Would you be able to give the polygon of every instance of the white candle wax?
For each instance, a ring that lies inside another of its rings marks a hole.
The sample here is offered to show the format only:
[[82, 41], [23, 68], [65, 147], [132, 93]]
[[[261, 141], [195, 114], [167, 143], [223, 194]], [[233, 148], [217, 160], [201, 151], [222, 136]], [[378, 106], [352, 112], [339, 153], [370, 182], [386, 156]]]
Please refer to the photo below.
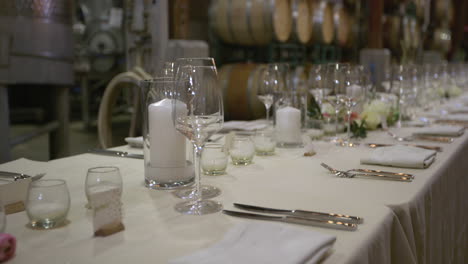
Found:
[[[148, 110], [149, 131], [150, 151], [150, 163], [152, 167], [184, 167], [186, 164], [186, 141], [183, 135], [180, 134], [174, 127], [172, 119], [172, 103], [171, 99], [164, 99], [160, 101], [149, 105]], [[182, 102], [180, 105], [175, 105], [178, 107], [183, 108]]]
[[298, 109], [293, 107], [287, 106], [276, 111], [276, 125], [277, 139], [279, 142], [290, 143], [297, 143], [301, 141], [301, 111]]
[[242, 144], [242, 145], [234, 147], [235, 148], [231, 149], [231, 156], [238, 159], [247, 158], [248, 158], [254, 155], [255, 154], [255, 150], [253, 146], [253, 144]]
[[257, 151], [264, 152], [270, 152], [274, 151], [276, 144], [277, 143], [273, 141], [269, 138], [259, 136], [255, 138], [255, 147]]
[[202, 160], [202, 166], [203, 170], [207, 171], [220, 170], [224, 170], [227, 166], [227, 157], [223, 156], [224, 157], [212, 158], [206, 158]]

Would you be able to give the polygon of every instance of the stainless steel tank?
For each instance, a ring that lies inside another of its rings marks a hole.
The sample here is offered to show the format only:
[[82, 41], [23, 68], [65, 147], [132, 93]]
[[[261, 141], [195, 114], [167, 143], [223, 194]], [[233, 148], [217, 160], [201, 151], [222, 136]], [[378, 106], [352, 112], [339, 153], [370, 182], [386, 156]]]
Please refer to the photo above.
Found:
[[8, 84], [73, 84], [73, 54], [72, 23], [72, 0], [0, 0], [0, 82]]

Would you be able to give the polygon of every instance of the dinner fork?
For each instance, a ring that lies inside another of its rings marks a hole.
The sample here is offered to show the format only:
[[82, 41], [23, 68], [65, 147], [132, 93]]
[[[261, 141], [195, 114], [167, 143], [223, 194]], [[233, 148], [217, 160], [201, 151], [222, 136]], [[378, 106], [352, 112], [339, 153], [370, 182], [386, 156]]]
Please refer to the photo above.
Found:
[[324, 163], [319, 164], [337, 176], [343, 178], [353, 178], [357, 176], [371, 177], [375, 177], [381, 179], [397, 181], [411, 182], [413, 179], [412, 177], [395, 175], [386, 175], [381, 173], [359, 172], [352, 172], [352, 170], [348, 171], [343, 171], [335, 169]]

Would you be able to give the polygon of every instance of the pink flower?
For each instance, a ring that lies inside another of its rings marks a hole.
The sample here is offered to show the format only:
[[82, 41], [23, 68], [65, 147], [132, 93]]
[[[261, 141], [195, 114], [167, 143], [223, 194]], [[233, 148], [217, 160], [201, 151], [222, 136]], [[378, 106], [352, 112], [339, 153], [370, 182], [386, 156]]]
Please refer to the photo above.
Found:
[[4, 262], [9, 260], [10, 259], [15, 255], [16, 247], [16, 238], [13, 236], [9, 234], [5, 233], [0, 233], [0, 262]]

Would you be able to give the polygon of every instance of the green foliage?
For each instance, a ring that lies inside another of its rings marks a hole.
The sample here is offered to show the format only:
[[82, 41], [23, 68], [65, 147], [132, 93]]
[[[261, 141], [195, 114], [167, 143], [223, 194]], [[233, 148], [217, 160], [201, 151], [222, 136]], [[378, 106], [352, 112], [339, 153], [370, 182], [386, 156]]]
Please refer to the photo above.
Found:
[[367, 136], [367, 131], [366, 122], [367, 121], [363, 120], [359, 123], [355, 121], [352, 122], [350, 127], [353, 139], [354, 138], [366, 138]]

